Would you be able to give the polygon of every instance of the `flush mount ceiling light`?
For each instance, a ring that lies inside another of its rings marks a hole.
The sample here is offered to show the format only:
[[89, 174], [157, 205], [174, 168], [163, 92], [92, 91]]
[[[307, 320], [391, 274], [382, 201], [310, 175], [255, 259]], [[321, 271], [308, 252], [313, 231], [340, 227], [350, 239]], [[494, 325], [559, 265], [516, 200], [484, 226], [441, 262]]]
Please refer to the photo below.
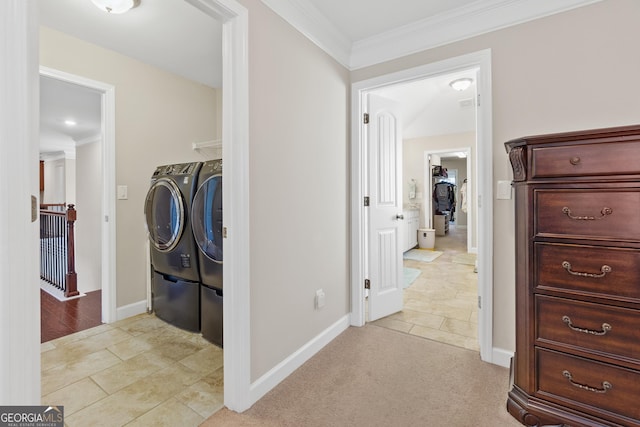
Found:
[[64, 124], [69, 127], [72, 127], [77, 125], [77, 122], [75, 120], [71, 119], [66, 119], [65, 121], [64, 119]]
[[140, 4], [140, 0], [91, 0], [95, 6], [102, 10], [112, 14], [120, 14], [124, 13]]
[[459, 91], [463, 91], [469, 88], [469, 87], [473, 81], [471, 78], [461, 78], [451, 81], [449, 84], [454, 90]]

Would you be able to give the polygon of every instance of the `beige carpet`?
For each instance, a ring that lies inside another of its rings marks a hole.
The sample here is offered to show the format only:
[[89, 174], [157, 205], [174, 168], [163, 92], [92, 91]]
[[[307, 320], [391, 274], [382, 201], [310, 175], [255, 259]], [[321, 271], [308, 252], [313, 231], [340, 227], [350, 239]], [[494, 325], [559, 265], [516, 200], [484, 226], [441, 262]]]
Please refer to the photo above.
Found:
[[211, 416], [201, 426], [332, 426], [390, 426], [469, 427], [473, 426], [516, 427], [521, 425], [509, 416], [505, 408], [508, 389], [508, 369], [481, 362], [477, 352], [440, 343], [371, 325], [360, 328], [351, 327], [342, 334], [248, 410], [241, 414], [224, 409]]

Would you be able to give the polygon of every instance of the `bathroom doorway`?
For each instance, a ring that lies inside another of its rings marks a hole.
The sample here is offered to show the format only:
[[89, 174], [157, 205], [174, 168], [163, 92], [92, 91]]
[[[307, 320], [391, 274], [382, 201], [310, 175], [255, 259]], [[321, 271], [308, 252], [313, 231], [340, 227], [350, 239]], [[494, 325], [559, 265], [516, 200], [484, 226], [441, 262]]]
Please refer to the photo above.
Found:
[[[353, 84], [354, 128], [354, 195], [364, 197], [366, 185], [361, 175], [363, 142], [365, 133], [358, 117], [364, 113], [368, 94], [388, 89], [392, 90], [403, 85], [420, 81], [435, 81], [439, 77], [451, 77], [457, 72], [473, 72], [477, 83], [477, 93], [488, 93], [483, 98], [488, 109], [479, 108], [476, 102], [477, 95], [459, 101], [459, 106], [475, 108], [473, 131], [479, 148], [472, 156], [472, 162], [479, 165], [475, 175], [476, 191], [473, 200], [479, 206], [479, 201], [483, 194], [491, 195], [491, 139], [490, 82], [488, 78], [490, 73], [490, 52], [483, 51], [375, 78]], [[476, 313], [468, 315], [478, 318], [478, 344], [482, 359], [490, 362], [492, 358], [492, 325], [491, 262], [482, 256], [483, 252], [490, 255], [492, 242], [491, 206], [487, 205], [478, 211], [477, 220], [478, 227], [477, 250], [480, 256], [477, 291], [474, 302], [487, 301]], [[367, 244], [361, 240], [366, 234], [366, 210], [356, 203], [359, 197], [354, 197], [354, 213], [353, 254], [354, 258], [352, 324], [358, 326], [365, 323], [366, 294], [359, 284], [367, 277]], [[419, 177], [424, 174], [422, 162], [418, 171], [403, 170], [403, 182], [405, 186], [410, 174]], [[417, 190], [416, 195], [420, 194], [422, 199], [429, 196], [431, 186], [423, 186]], [[405, 138], [403, 148], [404, 156], [410, 155]], [[420, 204], [421, 218], [425, 221], [424, 204]], [[425, 149], [421, 149], [417, 157], [422, 160]], [[424, 221], [419, 226], [424, 227]]]

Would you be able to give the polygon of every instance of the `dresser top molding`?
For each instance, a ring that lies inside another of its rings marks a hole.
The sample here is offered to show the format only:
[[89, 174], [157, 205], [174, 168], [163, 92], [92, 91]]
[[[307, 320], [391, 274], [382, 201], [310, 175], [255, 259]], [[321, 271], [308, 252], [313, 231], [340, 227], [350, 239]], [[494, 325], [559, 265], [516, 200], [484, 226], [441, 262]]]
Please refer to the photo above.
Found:
[[530, 150], [543, 145], [549, 147], [575, 144], [577, 141], [580, 145], [597, 144], [605, 144], [609, 142], [640, 141], [640, 124], [626, 126], [594, 129], [523, 137], [512, 140], [505, 143], [505, 148], [509, 156], [514, 175], [513, 182], [527, 181], [527, 171], [531, 166], [528, 162], [531, 156]]
[[587, 143], [591, 140], [598, 140], [599, 143], [604, 139], [624, 140], [625, 138], [636, 139], [640, 138], [640, 124], [626, 126], [596, 129], [566, 132], [561, 133], [538, 135], [518, 138], [509, 141], [505, 143], [505, 148], [508, 153], [514, 148], [521, 146], [530, 146], [539, 144], [558, 143], [564, 143], [578, 141]]

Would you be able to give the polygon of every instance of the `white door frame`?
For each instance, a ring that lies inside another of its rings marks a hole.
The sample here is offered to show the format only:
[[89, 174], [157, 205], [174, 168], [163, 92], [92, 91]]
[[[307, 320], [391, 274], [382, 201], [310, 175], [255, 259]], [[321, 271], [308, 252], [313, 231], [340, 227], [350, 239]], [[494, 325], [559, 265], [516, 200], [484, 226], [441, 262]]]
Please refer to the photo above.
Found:
[[222, 134], [222, 146], [225, 175], [223, 182], [223, 222], [227, 232], [224, 244], [225, 259], [223, 265], [225, 285], [223, 297], [224, 373], [224, 405], [234, 411], [241, 412], [249, 408], [257, 399], [251, 394], [250, 309], [249, 193], [249, 118], [248, 77], [248, 10], [234, 0], [184, 0], [210, 16], [222, 22], [223, 65]]
[[365, 322], [364, 282], [366, 246], [366, 217], [363, 202], [365, 191], [367, 165], [364, 132], [362, 117], [365, 107], [366, 94], [370, 91], [386, 86], [418, 80], [471, 68], [479, 68], [477, 87], [482, 100], [477, 117], [477, 151], [478, 177], [477, 204], [479, 209], [478, 216], [478, 287], [482, 303], [479, 312], [479, 339], [481, 359], [487, 362], [493, 362], [493, 272], [492, 257], [493, 251], [492, 138], [491, 63], [491, 51], [489, 49], [401, 71], [354, 83], [352, 89], [351, 198], [351, 257], [352, 261], [351, 284], [351, 325], [362, 326]]
[[[424, 209], [425, 228], [433, 228], [433, 216], [431, 215], [433, 203], [432, 197], [427, 196], [427, 190], [431, 185], [432, 181], [430, 155], [434, 154], [438, 155], [456, 152], [461, 152], [465, 153], [467, 157], [466, 168], [467, 177], [472, 177], [471, 170], [472, 151], [471, 147], [465, 147], [461, 148], [452, 148], [424, 151], [424, 195], [423, 200], [425, 200]], [[475, 217], [477, 210], [477, 206], [472, 210], [468, 210], [467, 215], [467, 251], [471, 253], [477, 253], [477, 247], [472, 247], [473, 239], [472, 239], [475, 221]], [[469, 200], [474, 200], [470, 184], [467, 187], [467, 196]], [[477, 152], [475, 170], [477, 171]]]
[[109, 323], [117, 321], [116, 308], [116, 248], [115, 163], [115, 87], [105, 83], [46, 67], [40, 65], [40, 75], [73, 84], [96, 90], [101, 92], [101, 123], [102, 191], [102, 213], [103, 217], [101, 233], [101, 255], [102, 275], [101, 279], [102, 299], [102, 322]]

